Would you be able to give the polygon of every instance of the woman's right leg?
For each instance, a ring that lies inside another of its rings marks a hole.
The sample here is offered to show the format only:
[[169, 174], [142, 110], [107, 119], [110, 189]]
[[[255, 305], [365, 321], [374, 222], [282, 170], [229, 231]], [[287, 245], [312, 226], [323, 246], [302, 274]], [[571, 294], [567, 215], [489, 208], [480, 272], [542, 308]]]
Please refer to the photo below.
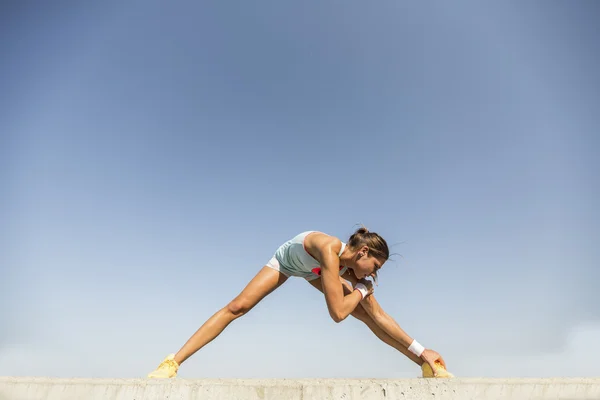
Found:
[[232, 300], [228, 305], [218, 311], [205, 322], [189, 339], [184, 345], [175, 355], [174, 359], [179, 365], [196, 352], [214, 339], [234, 320], [247, 313], [265, 297], [280, 286], [288, 279], [287, 276], [275, 269], [265, 266], [257, 274], [248, 284], [239, 295]]

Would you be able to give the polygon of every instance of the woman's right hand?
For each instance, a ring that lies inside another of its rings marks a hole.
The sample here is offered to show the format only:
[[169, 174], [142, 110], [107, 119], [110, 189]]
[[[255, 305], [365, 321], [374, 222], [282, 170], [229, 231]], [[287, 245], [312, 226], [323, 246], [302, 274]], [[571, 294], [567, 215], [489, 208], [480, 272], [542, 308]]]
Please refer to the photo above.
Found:
[[364, 296], [365, 298], [370, 295], [374, 292], [373, 283], [369, 280], [365, 279], [361, 279], [356, 282], [362, 284], [366, 287], [367, 291], [367, 294]]

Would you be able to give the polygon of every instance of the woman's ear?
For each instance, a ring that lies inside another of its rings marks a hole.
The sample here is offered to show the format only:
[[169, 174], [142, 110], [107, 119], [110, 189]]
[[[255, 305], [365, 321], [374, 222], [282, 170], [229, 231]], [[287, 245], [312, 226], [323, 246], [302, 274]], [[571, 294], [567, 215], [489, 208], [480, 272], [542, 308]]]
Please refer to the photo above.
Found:
[[359, 253], [358, 253], [360, 257], [364, 257], [368, 255], [369, 247], [367, 246], [363, 246], [359, 251]]

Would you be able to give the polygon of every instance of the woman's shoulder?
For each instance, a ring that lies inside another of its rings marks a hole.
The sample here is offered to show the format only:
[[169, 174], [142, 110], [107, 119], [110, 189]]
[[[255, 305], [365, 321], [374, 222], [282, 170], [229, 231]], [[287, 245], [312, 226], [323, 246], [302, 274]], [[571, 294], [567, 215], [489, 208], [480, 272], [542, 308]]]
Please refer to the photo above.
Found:
[[337, 252], [342, 245], [342, 241], [337, 237], [333, 235], [320, 231], [305, 231], [298, 236], [303, 235], [304, 237], [304, 243], [305, 247], [317, 247], [321, 248], [329, 246], [332, 246], [332, 249]]

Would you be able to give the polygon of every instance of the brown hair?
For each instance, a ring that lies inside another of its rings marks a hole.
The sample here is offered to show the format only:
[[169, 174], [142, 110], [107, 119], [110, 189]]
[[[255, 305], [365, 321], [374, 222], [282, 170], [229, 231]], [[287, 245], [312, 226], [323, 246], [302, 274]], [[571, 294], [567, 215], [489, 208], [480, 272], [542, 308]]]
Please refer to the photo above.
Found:
[[378, 234], [374, 232], [370, 232], [367, 228], [363, 226], [355, 231], [349, 238], [348, 245], [353, 249], [357, 249], [363, 246], [368, 245], [369, 251], [372, 255], [385, 261], [389, 259], [389, 249], [386, 241]]

